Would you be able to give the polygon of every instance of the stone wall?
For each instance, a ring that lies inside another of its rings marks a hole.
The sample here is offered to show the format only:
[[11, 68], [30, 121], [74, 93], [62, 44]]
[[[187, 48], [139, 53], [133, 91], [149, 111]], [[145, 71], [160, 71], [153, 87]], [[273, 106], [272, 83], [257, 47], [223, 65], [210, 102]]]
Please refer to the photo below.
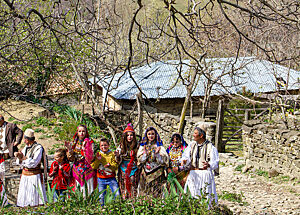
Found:
[[293, 177], [300, 178], [300, 133], [299, 129], [296, 125], [292, 128], [286, 129], [286, 125], [282, 123], [270, 124], [258, 121], [259, 120], [252, 120], [247, 122], [247, 124], [243, 126], [243, 136], [244, 154], [246, 161], [246, 168], [250, 168], [253, 167], [262, 169], [269, 172], [274, 172]]

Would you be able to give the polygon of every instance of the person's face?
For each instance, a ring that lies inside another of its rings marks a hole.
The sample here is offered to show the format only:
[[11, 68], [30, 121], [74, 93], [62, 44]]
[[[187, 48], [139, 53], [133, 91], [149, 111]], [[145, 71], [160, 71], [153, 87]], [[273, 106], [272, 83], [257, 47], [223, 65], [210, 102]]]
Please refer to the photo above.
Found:
[[126, 136], [127, 142], [131, 143], [133, 140], [133, 136], [134, 138], [133, 132], [127, 132]]
[[80, 140], [84, 140], [84, 139], [86, 136], [86, 129], [83, 127], [79, 127], [78, 130], [78, 136]]
[[63, 155], [62, 157], [59, 153], [55, 153], [54, 156], [55, 161], [59, 162], [57, 163], [62, 163], [63, 159]]
[[181, 140], [178, 136], [174, 136], [173, 141], [173, 143], [175, 147], [179, 147], [181, 144]]
[[197, 142], [201, 140], [203, 135], [199, 136], [199, 132], [196, 128], [194, 131], [193, 138], [194, 136], [194, 141], [196, 141]]
[[101, 140], [100, 145], [100, 150], [105, 153], [108, 152], [109, 148], [109, 144], [106, 142], [102, 142]]
[[33, 141], [28, 140], [30, 139], [25, 138], [24, 137], [24, 141], [27, 146], [29, 146], [33, 144], [35, 142]]
[[151, 130], [147, 132], [147, 137], [149, 141], [150, 142], [154, 141], [156, 137], [155, 132], [154, 130]]

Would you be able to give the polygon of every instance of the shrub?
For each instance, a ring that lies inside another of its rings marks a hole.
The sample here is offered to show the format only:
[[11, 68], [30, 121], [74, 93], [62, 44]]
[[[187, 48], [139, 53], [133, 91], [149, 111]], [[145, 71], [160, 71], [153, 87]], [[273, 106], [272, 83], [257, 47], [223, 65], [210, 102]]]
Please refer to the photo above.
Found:
[[40, 117], [36, 119], [36, 124], [39, 125], [45, 126], [45, 127], [53, 125], [54, 123], [48, 119], [44, 117]]
[[45, 133], [45, 130], [40, 128], [37, 128], [33, 130], [37, 133], [41, 133], [39, 132], [44, 133]]
[[23, 132], [24, 131], [29, 128], [32, 129], [32, 128], [34, 124], [32, 123], [28, 123], [22, 127]]

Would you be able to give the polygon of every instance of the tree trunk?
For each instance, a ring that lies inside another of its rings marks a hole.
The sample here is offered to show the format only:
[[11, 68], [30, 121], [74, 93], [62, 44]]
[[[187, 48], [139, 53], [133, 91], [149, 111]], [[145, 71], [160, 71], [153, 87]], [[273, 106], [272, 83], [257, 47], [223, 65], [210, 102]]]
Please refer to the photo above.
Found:
[[190, 84], [187, 87], [187, 93], [184, 104], [183, 105], [182, 111], [181, 113], [180, 120], [178, 128], [178, 132], [181, 134], [183, 134], [184, 124], [184, 122], [188, 105], [189, 102], [191, 98], [192, 92], [196, 78], [197, 73], [194, 69], [191, 75], [191, 80]]

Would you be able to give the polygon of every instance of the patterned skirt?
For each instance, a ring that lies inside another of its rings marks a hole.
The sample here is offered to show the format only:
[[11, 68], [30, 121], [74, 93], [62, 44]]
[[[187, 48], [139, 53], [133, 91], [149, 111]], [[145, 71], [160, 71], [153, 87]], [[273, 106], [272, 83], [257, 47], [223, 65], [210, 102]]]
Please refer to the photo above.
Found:
[[138, 195], [141, 196], [148, 196], [150, 195], [156, 198], [161, 197], [163, 192], [163, 185], [166, 184], [166, 178], [163, 167], [160, 168], [150, 174], [146, 174], [143, 168], [141, 173], [138, 191]]
[[119, 167], [118, 174], [118, 181], [121, 195], [123, 199], [133, 198], [137, 196], [137, 190], [139, 181], [140, 171], [139, 169], [135, 170], [134, 173], [135, 174], [130, 174], [131, 189], [131, 193], [130, 195], [126, 188], [126, 176], [124, 171], [122, 171]]

